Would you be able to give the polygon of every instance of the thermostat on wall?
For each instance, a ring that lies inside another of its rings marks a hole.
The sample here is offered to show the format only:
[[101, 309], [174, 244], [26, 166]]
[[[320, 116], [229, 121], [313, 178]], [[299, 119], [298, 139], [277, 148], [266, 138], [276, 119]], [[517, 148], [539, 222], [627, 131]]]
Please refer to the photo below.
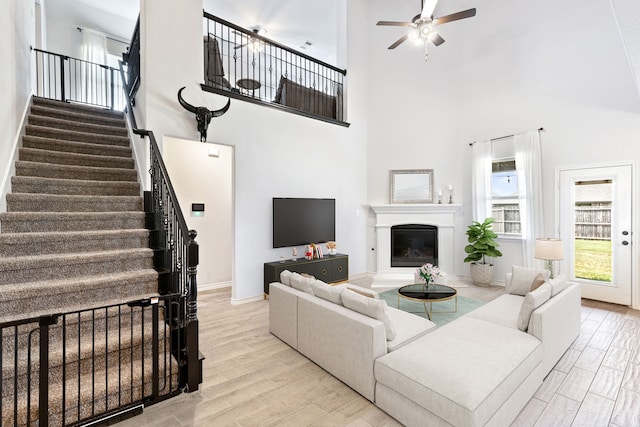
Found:
[[204, 212], [205, 210], [205, 204], [203, 203], [192, 203], [191, 207], [191, 211], [194, 212]]

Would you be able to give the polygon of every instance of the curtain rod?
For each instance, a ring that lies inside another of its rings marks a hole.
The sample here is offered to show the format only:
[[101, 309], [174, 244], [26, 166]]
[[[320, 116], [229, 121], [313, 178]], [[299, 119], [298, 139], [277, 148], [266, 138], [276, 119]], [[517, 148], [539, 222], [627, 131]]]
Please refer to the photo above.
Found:
[[[495, 138], [490, 139], [491, 143], [492, 142], [508, 138], [515, 136], [515, 134], [509, 134], [511, 135], [507, 135]], [[538, 132], [543, 132], [545, 128], [541, 127], [538, 130]], [[476, 141], [469, 143], [469, 146], [473, 146], [476, 142]]]
[[[114, 36], [112, 36], [104, 34], [106, 39], [107, 39], [120, 43], [124, 44], [129, 45], [130, 42], [129, 41], [125, 41], [122, 39], [117, 38]], [[79, 32], [82, 32], [84, 29], [80, 27], [76, 27]]]

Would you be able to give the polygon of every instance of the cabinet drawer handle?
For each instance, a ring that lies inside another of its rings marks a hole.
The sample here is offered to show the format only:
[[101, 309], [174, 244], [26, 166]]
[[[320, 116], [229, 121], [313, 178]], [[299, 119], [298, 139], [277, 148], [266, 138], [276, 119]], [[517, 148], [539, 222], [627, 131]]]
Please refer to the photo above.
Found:
[[343, 267], [342, 266], [338, 266], [337, 270], [339, 271], [337, 272], [342, 272], [343, 271]]
[[326, 268], [324, 269], [322, 269], [321, 273], [323, 276], [327, 275], [327, 271]]

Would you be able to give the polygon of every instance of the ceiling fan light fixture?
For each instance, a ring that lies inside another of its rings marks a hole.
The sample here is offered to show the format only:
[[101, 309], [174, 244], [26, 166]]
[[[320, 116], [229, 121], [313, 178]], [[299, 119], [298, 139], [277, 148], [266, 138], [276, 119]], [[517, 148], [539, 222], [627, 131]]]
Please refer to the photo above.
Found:
[[424, 25], [420, 28], [420, 32], [423, 37], [428, 37], [430, 32], [431, 32], [431, 29], [429, 25]]
[[415, 28], [414, 28], [410, 30], [408, 36], [411, 41], [414, 41], [419, 39], [420, 37], [420, 32]]

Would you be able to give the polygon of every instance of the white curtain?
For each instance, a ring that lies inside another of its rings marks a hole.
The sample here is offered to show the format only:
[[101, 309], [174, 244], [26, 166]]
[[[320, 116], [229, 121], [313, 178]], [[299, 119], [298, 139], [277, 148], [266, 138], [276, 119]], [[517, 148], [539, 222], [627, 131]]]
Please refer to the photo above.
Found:
[[518, 181], [518, 187], [521, 231], [522, 235], [523, 263], [525, 267], [534, 268], [540, 268], [542, 263], [534, 258], [535, 237], [543, 237], [544, 229], [542, 198], [542, 172], [540, 136], [538, 131], [514, 135], [515, 158]]
[[102, 34], [89, 30], [83, 29], [82, 59], [87, 62], [81, 64], [81, 83], [79, 92], [73, 84], [71, 89], [76, 91], [76, 94], [81, 96], [81, 101], [97, 105], [107, 105], [109, 97], [106, 84], [108, 82], [107, 71], [103, 68], [94, 64], [107, 65], [106, 36]]
[[82, 31], [83, 40], [82, 49], [82, 59], [86, 61], [105, 65], [107, 62], [107, 55], [106, 36], [102, 34], [90, 30], [84, 29]]
[[492, 216], [492, 199], [491, 188], [492, 166], [492, 145], [491, 141], [484, 141], [482, 142], [477, 142], [473, 144], [472, 165], [472, 177], [473, 181], [472, 185], [473, 215], [473, 220], [481, 222], [487, 218]]

